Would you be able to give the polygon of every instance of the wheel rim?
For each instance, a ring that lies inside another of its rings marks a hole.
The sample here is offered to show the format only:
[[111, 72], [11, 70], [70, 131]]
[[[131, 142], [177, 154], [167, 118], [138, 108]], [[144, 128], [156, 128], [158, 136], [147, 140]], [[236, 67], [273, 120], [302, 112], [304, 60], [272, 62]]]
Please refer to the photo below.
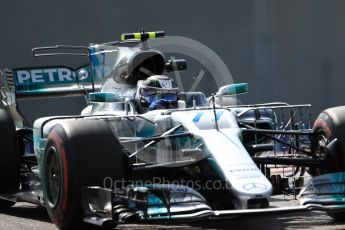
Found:
[[58, 202], [60, 197], [61, 186], [61, 177], [62, 179], [61, 170], [61, 165], [60, 165], [58, 156], [55, 147], [51, 146], [46, 153], [46, 161], [45, 170], [44, 174], [46, 182], [45, 185], [46, 192], [45, 194], [47, 199], [48, 205], [52, 208], [56, 206]]
[[328, 142], [328, 140], [324, 134], [323, 133], [319, 133], [316, 137], [313, 144], [313, 150], [314, 156], [319, 159], [321, 159], [325, 158], [325, 156], [324, 154], [325, 148]]

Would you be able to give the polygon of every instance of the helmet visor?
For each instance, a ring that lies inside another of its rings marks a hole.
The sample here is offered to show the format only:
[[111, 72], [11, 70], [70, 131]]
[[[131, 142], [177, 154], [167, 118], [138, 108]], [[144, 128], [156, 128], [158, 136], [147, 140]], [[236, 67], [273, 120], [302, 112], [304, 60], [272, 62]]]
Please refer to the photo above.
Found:
[[177, 101], [177, 95], [175, 94], [166, 94], [160, 95], [162, 94], [158, 94], [156, 95], [152, 95], [147, 97], [148, 99], [148, 103], [150, 104], [159, 100], [163, 99], [167, 101]]

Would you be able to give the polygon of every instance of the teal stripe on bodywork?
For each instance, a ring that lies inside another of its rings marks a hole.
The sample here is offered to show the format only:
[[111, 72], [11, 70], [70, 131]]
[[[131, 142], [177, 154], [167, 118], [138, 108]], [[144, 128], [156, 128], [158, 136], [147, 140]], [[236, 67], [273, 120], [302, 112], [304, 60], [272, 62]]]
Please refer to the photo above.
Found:
[[220, 111], [216, 113], [216, 120], [218, 121], [224, 112], [225, 111]]
[[199, 122], [199, 121], [204, 113], [205, 112], [198, 112], [197, 114], [193, 119], [193, 121], [194, 123]]
[[149, 207], [147, 211], [147, 214], [150, 215], [163, 215], [168, 213], [168, 209], [164, 206], [160, 207]]

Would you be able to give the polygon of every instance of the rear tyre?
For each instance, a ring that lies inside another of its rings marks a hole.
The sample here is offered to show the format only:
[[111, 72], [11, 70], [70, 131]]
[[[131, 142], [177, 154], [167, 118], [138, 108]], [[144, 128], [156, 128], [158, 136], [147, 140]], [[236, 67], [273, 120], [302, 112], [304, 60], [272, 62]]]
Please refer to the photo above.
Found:
[[107, 121], [101, 120], [74, 120], [72, 121], [66, 121], [54, 127], [48, 138], [48, 142], [46, 147], [43, 166], [43, 185], [44, 199], [49, 216], [58, 228], [63, 229], [77, 229], [85, 226], [82, 220], [82, 199], [81, 190], [83, 186], [103, 186], [104, 180], [109, 177], [113, 180], [126, 180], [130, 175], [130, 170], [128, 158], [125, 154], [122, 147], [114, 135]]
[[[9, 194], [17, 191], [19, 187], [19, 156], [14, 122], [12, 118], [6, 110], [0, 108], [0, 171], [0, 194]], [[4, 200], [0, 200], [0, 208], [7, 208], [12, 206], [16, 203]]]
[[[324, 164], [320, 167], [316, 168], [311, 168], [310, 173], [315, 176], [328, 173], [332, 173], [345, 171], [345, 106], [338, 107], [330, 108], [321, 113], [316, 120], [313, 127], [313, 131], [315, 134], [312, 140], [312, 154], [317, 158], [321, 158], [326, 160]], [[343, 221], [345, 217], [345, 212], [328, 212], [329, 216], [336, 220]], [[337, 139], [334, 146], [329, 151], [325, 151], [325, 146], [335, 139]]]

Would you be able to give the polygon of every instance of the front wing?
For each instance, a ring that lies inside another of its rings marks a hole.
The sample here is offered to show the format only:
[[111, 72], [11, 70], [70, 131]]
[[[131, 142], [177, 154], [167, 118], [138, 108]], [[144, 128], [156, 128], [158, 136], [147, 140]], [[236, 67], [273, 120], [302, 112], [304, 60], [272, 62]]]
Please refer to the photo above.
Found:
[[[238, 216], [247, 216], [271, 214], [279, 214], [295, 212], [317, 211], [334, 212], [345, 212], [345, 172], [322, 175], [312, 178], [301, 191], [299, 195], [299, 201], [295, 199], [290, 199], [289, 206], [276, 205], [274, 200], [269, 208], [261, 208], [237, 210], [213, 210], [203, 196], [196, 191], [188, 187], [182, 185], [160, 184], [154, 184], [140, 187], [128, 186], [124, 189], [114, 189], [114, 190], [98, 187], [84, 187], [83, 192], [84, 222], [99, 226], [114, 226], [120, 223], [174, 222], [179, 221], [185, 222], [203, 220], [214, 220], [232, 218]], [[281, 200], [285, 200], [285, 197], [281, 197]]]

